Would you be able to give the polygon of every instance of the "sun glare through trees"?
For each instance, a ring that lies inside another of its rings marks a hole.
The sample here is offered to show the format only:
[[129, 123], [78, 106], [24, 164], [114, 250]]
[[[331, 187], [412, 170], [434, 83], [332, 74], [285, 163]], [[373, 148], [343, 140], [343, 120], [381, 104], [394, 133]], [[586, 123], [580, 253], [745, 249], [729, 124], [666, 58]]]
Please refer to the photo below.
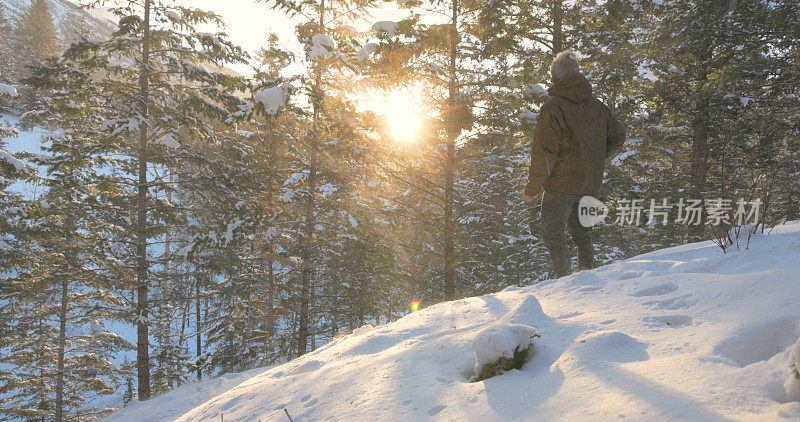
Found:
[[427, 114], [421, 99], [421, 89], [417, 86], [407, 88], [401, 88], [389, 91], [376, 90], [370, 91], [363, 95], [359, 101], [363, 109], [373, 111], [383, 122], [390, 138], [399, 142], [410, 143], [416, 141], [420, 134], [423, 119]]

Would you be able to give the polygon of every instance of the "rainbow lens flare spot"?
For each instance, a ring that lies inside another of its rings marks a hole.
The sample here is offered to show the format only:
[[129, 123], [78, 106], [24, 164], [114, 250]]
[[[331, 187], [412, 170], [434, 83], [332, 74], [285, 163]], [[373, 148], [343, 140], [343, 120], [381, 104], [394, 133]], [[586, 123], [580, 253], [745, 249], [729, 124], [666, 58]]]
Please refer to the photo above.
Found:
[[409, 305], [411, 312], [414, 312], [419, 310], [421, 304], [421, 300], [419, 299], [412, 299], [410, 300], [409, 301]]

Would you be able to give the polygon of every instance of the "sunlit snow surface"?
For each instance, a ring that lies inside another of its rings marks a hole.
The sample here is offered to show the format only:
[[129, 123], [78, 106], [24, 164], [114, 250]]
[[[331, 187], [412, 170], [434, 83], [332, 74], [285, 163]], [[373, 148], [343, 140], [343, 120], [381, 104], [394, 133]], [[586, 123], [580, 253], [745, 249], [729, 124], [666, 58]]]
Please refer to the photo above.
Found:
[[[237, 386], [213, 380], [184, 387], [163, 397], [129, 407], [108, 419], [112, 421], [220, 421], [283, 421], [288, 421], [284, 408], [295, 421], [384, 421], [449, 420], [456, 421], [563, 420], [797, 420], [800, 416], [798, 387], [790, 381], [790, 356], [800, 334], [800, 222], [752, 238], [750, 250], [733, 250], [726, 254], [709, 242], [661, 250], [587, 272], [525, 288], [510, 288], [500, 293], [434, 305], [384, 326], [365, 328], [284, 365], [248, 373]], [[486, 327], [518, 324], [537, 328], [533, 358], [521, 369], [478, 383], [468, 382], [476, 362], [471, 343]]]

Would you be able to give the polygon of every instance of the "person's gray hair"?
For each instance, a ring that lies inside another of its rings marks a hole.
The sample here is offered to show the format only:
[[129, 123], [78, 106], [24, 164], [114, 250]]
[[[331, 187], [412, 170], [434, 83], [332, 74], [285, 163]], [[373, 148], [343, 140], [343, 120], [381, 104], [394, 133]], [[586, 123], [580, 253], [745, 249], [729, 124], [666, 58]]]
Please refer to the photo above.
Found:
[[550, 67], [550, 73], [556, 83], [571, 73], [580, 73], [580, 58], [577, 52], [570, 51], [565, 51], [558, 54], [551, 64]]

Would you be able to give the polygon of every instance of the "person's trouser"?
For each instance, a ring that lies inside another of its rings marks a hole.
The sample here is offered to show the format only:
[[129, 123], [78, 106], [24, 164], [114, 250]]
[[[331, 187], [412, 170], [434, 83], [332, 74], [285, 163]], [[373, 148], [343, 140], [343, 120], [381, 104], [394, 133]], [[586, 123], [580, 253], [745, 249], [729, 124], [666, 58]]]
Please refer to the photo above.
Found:
[[551, 262], [557, 278], [571, 274], [571, 249], [568, 245], [565, 231], [569, 231], [573, 241], [578, 246], [579, 269], [591, 269], [593, 265], [593, 249], [591, 233], [591, 227], [584, 227], [579, 223], [578, 207], [580, 198], [569, 197], [545, 191], [542, 198], [541, 211], [542, 236], [550, 255]]

